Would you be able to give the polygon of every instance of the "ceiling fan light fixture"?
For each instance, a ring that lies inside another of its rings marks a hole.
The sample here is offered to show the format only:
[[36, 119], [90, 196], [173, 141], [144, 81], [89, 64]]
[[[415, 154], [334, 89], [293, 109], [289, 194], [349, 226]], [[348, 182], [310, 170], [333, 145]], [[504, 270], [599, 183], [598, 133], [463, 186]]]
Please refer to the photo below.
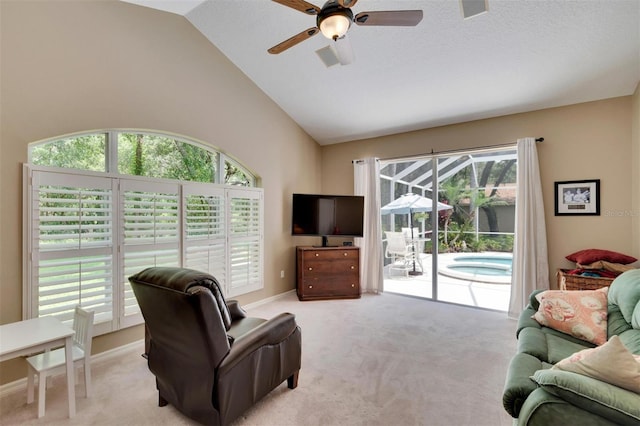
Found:
[[327, 11], [318, 15], [318, 26], [323, 35], [327, 38], [334, 40], [334, 41], [344, 36], [350, 27], [353, 18], [353, 14], [350, 9], [346, 8], [338, 7]]

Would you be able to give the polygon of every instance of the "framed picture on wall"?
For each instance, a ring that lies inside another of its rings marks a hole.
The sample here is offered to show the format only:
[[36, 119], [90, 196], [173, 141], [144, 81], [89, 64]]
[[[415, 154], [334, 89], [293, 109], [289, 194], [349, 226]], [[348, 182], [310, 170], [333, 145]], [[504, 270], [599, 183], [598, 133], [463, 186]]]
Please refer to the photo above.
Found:
[[555, 182], [555, 216], [568, 215], [600, 215], [600, 179], [590, 180], [568, 181]]

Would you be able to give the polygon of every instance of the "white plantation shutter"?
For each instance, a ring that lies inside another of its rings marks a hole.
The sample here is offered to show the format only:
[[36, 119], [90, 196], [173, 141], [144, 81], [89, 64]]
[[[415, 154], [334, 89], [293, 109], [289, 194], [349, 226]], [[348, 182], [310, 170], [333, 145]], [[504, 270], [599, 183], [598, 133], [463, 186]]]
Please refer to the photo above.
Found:
[[62, 172], [45, 170], [27, 165], [24, 169], [25, 194], [24, 319], [52, 315], [70, 324], [76, 304], [95, 311], [94, 336], [142, 323], [143, 319], [128, 280], [130, 276], [150, 266], [181, 266], [209, 273], [217, 278], [226, 296], [234, 296], [263, 288], [263, 189], [190, 182], [186, 183], [172, 182], [143, 178], [123, 178], [76, 171]]
[[52, 315], [64, 322], [71, 323], [76, 305], [95, 311], [96, 331], [110, 331], [113, 327], [113, 262], [115, 251], [113, 240], [113, 180], [108, 178], [85, 176], [81, 178], [73, 174], [34, 171], [27, 187], [30, 196], [27, 208], [31, 221], [27, 241], [31, 256], [27, 256], [27, 276], [34, 284], [29, 291], [34, 294], [30, 297], [32, 317]]
[[227, 278], [226, 254], [225, 197], [225, 192], [223, 188], [206, 185], [198, 185], [192, 184], [183, 186], [184, 225], [185, 229], [184, 236], [184, 266], [191, 269], [208, 272], [217, 279], [222, 288], [226, 288]]
[[129, 282], [128, 277], [146, 268], [154, 266], [180, 266], [180, 226], [179, 185], [135, 180], [122, 179], [120, 183], [121, 249], [120, 248], [123, 274], [121, 278], [123, 292], [121, 301], [123, 325], [140, 322], [141, 313]]
[[263, 199], [261, 190], [241, 190], [231, 189], [227, 190], [228, 214], [229, 218], [228, 225], [229, 247], [228, 246], [230, 275], [227, 285], [227, 296], [231, 297], [263, 288], [263, 213]]

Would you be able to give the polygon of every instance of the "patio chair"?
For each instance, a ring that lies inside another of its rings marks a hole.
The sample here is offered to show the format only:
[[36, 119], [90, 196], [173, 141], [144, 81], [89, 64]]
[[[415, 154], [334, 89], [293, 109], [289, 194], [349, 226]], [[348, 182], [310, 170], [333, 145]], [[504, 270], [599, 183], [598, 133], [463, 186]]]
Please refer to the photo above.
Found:
[[402, 229], [402, 233], [404, 236], [407, 242], [409, 242], [413, 239], [419, 238], [419, 229], [416, 227], [413, 228], [413, 235], [411, 228], [407, 227], [403, 227]]
[[409, 270], [417, 269], [421, 272], [423, 271], [423, 267], [420, 255], [421, 251], [420, 246], [424, 243], [417, 240], [406, 239], [404, 232], [386, 232], [387, 242], [387, 246], [385, 252], [385, 257], [392, 259], [391, 269], [400, 269], [407, 274]]
[[[26, 358], [28, 365], [27, 388], [27, 404], [32, 403], [34, 399], [34, 377], [38, 375], [38, 418], [44, 416], [45, 410], [45, 394], [47, 378], [54, 375], [66, 372], [65, 359], [65, 348], [59, 348]], [[94, 315], [94, 311], [87, 311], [77, 306], [74, 313], [73, 326], [75, 333], [73, 340], [72, 355], [75, 369], [83, 367], [85, 387], [85, 397], [89, 397], [91, 393], [91, 381], [90, 362]]]
[[392, 232], [385, 232], [387, 243], [385, 251], [385, 257], [391, 259], [392, 263], [390, 267], [393, 269], [402, 270], [406, 275], [412, 266], [414, 255], [411, 244], [407, 244], [405, 237], [402, 232]]

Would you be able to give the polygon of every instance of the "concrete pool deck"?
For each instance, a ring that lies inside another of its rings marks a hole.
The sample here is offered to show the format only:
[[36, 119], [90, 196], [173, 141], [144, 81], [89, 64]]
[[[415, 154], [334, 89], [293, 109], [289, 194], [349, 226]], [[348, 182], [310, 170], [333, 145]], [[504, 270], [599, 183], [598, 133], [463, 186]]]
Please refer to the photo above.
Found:
[[[437, 300], [442, 301], [481, 308], [507, 312], [511, 288], [510, 282], [495, 284], [487, 283], [465, 279], [460, 279], [438, 274], [438, 285]], [[395, 268], [391, 269], [388, 264], [384, 269], [384, 291], [387, 292], [407, 295], [417, 297], [433, 299], [432, 290], [432, 259], [430, 254], [421, 254], [420, 260], [424, 268], [423, 275], [405, 275], [403, 271]], [[439, 267], [454, 262], [454, 257], [469, 254], [467, 253], [446, 253], [438, 255]]]

